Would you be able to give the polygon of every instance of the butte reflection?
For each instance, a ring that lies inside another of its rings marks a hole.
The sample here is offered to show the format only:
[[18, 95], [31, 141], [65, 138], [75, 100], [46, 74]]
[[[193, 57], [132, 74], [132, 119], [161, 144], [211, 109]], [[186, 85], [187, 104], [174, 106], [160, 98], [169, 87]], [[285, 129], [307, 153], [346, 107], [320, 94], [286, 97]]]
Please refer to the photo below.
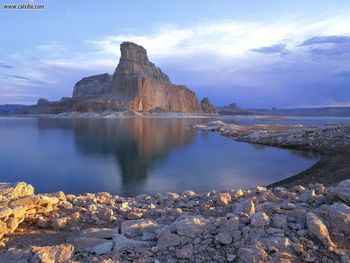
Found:
[[40, 129], [53, 129], [51, 128], [72, 130], [76, 150], [80, 153], [89, 155], [114, 156], [118, 164], [120, 171], [116, 171], [116, 175], [120, 174], [122, 184], [124, 189], [129, 189], [139, 187], [147, 180], [148, 172], [157, 164], [161, 164], [173, 149], [184, 147], [194, 142], [196, 134], [194, 130], [188, 127], [195, 121], [188, 119], [164, 119], [142, 118], [131, 118], [129, 119], [115, 119], [111, 120], [99, 119], [38, 119], [38, 125]]

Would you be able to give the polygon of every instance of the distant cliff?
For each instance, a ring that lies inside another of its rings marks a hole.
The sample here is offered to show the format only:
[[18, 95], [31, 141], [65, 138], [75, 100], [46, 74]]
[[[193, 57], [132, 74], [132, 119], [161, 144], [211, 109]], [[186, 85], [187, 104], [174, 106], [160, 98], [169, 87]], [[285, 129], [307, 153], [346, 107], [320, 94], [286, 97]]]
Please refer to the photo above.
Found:
[[0, 114], [11, 114], [16, 112], [16, 111], [26, 107], [25, 105], [13, 104], [6, 104], [4, 105], [0, 105]]
[[259, 115], [258, 113], [252, 110], [249, 110], [238, 107], [236, 103], [232, 103], [226, 106], [216, 108], [218, 113], [221, 115]]

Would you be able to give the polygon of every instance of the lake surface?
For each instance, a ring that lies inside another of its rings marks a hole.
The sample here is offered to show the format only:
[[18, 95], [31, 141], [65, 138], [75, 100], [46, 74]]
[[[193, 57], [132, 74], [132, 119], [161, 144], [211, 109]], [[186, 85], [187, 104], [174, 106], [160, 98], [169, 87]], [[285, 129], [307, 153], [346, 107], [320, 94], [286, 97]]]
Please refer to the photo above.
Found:
[[189, 127], [195, 123], [200, 123], [200, 119], [148, 119], [136, 118], [107, 120], [103, 119], [61, 119], [39, 118], [0, 118], [0, 182], [24, 181], [33, 185], [37, 192], [52, 192], [61, 190], [67, 193], [77, 193], [107, 191], [114, 194], [135, 195], [142, 193], [166, 192], [173, 191], [180, 192], [189, 189], [199, 192], [214, 189], [224, 189], [265, 185], [296, 174], [312, 166], [319, 159], [314, 154], [236, 142], [213, 132], [196, 131]]

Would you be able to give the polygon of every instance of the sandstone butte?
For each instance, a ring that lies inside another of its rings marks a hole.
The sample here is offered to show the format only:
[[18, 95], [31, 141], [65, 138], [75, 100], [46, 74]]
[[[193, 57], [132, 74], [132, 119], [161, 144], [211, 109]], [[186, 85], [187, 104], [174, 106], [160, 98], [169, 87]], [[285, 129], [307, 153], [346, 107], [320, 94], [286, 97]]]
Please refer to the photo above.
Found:
[[184, 85], [176, 85], [170, 82], [170, 78], [151, 62], [148, 60], [147, 51], [143, 47], [131, 42], [123, 42], [120, 46], [121, 56], [117, 67], [113, 75], [106, 73], [83, 78], [75, 85], [72, 98], [64, 98], [60, 101], [54, 102], [50, 102], [44, 99], [39, 99], [38, 104], [24, 111], [28, 113], [58, 113], [71, 111], [84, 112], [122, 111], [145, 112], [175, 112], [188, 113], [211, 114], [217, 114], [217, 111], [206, 97], [200, 103], [195, 93]]

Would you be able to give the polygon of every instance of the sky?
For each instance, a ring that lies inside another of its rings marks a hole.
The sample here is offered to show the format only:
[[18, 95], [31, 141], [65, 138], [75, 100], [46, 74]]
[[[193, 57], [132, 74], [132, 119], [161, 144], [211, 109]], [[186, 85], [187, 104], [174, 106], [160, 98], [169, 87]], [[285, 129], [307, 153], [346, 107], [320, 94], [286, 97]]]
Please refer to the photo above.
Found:
[[[34, 104], [40, 97], [55, 100], [72, 95], [74, 84], [83, 77], [107, 72], [113, 74], [120, 56], [119, 46], [122, 41], [132, 41], [145, 47], [151, 61], [169, 75], [173, 83], [186, 85], [197, 93], [198, 98], [208, 97], [218, 107], [234, 102], [243, 107], [250, 108], [331, 106], [350, 106], [350, 0], [263, 0], [190, 0], [169, 1], [165, 0], [73, 0], [16, 0], [0, 0], [0, 104]], [[44, 10], [4, 10], [3, 4], [45, 4]]]

